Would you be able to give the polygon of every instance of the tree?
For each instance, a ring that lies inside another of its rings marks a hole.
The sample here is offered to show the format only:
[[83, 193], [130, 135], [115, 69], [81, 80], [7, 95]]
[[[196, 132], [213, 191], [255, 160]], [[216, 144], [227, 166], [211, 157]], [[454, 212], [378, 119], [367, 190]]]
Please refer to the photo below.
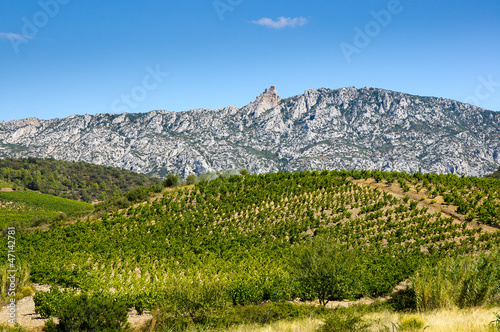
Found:
[[195, 184], [199, 181], [197, 176], [193, 174], [186, 176], [186, 183], [189, 185]]
[[298, 249], [296, 261], [292, 264], [295, 278], [304, 288], [310, 290], [318, 298], [321, 305], [326, 305], [329, 300], [342, 300], [360, 292], [361, 286], [361, 271], [359, 262], [353, 250], [342, 249], [340, 245], [331, 242], [324, 238], [315, 238], [312, 244]]
[[245, 168], [243, 168], [239, 170], [239, 173], [244, 176], [249, 175], [249, 171]]
[[171, 173], [169, 173], [167, 177], [164, 181], [163, 183], [164, 187], [174, 187], [180, 185], [181, 182], [180, 179], [179, 175]]

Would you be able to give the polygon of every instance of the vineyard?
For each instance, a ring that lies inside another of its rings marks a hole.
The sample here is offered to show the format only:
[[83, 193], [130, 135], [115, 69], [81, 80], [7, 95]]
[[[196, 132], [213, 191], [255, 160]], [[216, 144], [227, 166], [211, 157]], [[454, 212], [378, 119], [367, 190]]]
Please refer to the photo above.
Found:
[[[489, 251], [500, 244], [500, 233], [493, 227], [486, 228], [480, 225], [498, 226], [500, 206], [500, 180], [486, 178], [459, 177], [451, 175], [414, 174], [360, 171], [325, 171], [238, 176], [199, 183], [192, 187], [165, 192], [161, 198], [148, 201], [94, 220], [82, 220], [73, 225], [20, 234], [17, 239], [19, 255], [30, 265], [32, 281], [79, 289], [90, 293], [104, 291], [139, 309], [152, 308], [160, 302], [165, 290], [174, 285], [197, 282], [216, 282], [221, 285], [230, 302], [240, 304], [260, 303], [268, 300], [315, 299], [314, 292], [293, 280], [291, 267], [297, 249], [320, 237], [356, 251], [363, 260], [360, 285], [349, 297], [358, 298], [364, 295], [376, 296], [388, 294], [398, 283], [412, 275], [422, 262]], [[383, 189], [395, 185], [408, 195], [396, 195]], [[453, 215], [438, 211], [438, 206], [446, 207]], [[428, 197], [418, 200], [410, 198], [410, 194]], [[373, 185], [358, 184], [369, 179]], [[54, 210], [64, 207], [53, 203]]]
[[90, 204], [54, 196], [31, 191], [11, 191], [9, 192], [0, 192], [0, 228], [4, 228], [5, 226], [22, 225], [33, 220], [52, 219], [62, 214], [67, 215], [80, 215], [88, 213], [93, 210], [93, 206]]

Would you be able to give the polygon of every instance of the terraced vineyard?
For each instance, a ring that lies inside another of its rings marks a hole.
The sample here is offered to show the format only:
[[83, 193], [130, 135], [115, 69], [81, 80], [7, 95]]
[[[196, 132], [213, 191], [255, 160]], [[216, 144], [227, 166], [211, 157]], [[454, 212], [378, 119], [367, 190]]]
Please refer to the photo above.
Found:
[[30, 264], [32, 281], [79, 288], [86, 292], [104, 291], [126, 300], [129, 306], [152, 307], [161, 300], [162, 291], [180, 282], [218, 281], [233, 304], [258, 303], [267, 300], [313, 299], [314, 294], [291, 278], [291, 267], [297, 249], [310, 243], [313, 238], [321, 237], [357, 251], [364, 260], [361, 287], [352, 297], [386, 295], [400, 282], [411, 275], [425, 261], [432, 261], [448, 256], [464, 255], [487, 251], [497, 247], [500, 242], [500, 234], [497, 230], [500, 205], [500, 181], [495, 179], [460, 177], [449, 175], [431, 175], [358, 171], [324, 171], [320, 172], [283, 173], [238, 176], [206, 182], [164, 193], [162, 197], [107, 215], [100, 219], [80, 221], [73, 225], [18, 235], [17, 239], [19, 255]]

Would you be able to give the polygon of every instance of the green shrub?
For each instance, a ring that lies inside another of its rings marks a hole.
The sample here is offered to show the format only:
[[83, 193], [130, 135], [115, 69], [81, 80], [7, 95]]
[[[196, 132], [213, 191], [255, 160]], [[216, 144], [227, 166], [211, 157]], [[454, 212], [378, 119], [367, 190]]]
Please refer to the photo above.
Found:
[[210, 317], [213, 312], [223, 310], [226, 306], [226, 295], [221, 283], [217, 281], [203, 281], [195, 280], [191, 282], [184, 281], [176, 283], [166, 290], [165, 294], [165, 298], [159, 309], [154, 314], [157, 321], [157, 328], [168, 329], [175, 331], [182, 331], [188, 326], [208, 323]]
[[425, 327], [425, 322], [422, 318], [417, 316], [412, 315], [410, 316], [405, 316], [401, 318], [398, 326], [398, 331], [416, 331], [423, 330]]
[[163, 182], [164, 187], [174, 187], [180, 185], [181, 181], [179, 175], [171, 173], [170, 172]]
[[50, 319], [45, 322], [43, 329], [44, 332], [58, 332], [59, 330], [57, 324], [52, 320], [54, 319]]
[[294, 319], [316, 315], [320, 315], [326, 310], [322, 308], [319, 310], [314, 306], [301, 305], [284, 302], [269, 302], [257, 305], [231, 306], [213, 310], [207, 313], [204, 320], [195, 322], [186, 315], [174, 315], [164, 307], [153, 312], [156, 322], [156, 329], [163, 331], [183, 331], [189, 328], [195, 330], [198, 328], [203, 329], [216, 329], [223, 330], [235, 325], [246, 324], [257, 324], [261, 325], [268, 324], [281, 320]]
[[191, 185], [195, 184], [199, 181], [197, 176], [193, 174], [186, 176], [186, 184]]
[[57, 326], [60, 331], [117, 331], [126, 331], [129, 327], [127, 320], [127, 307], [122, 303], [100, 294], [96, 295], [81, 294], [70, 299], [60, 308], [58, 313], [59, 323]]
[[361, 315], [357, 314], [355, 310], [343, 308], [338, 308], [329, 315], [325, 320], [324, 324], [320, 326], [317, 330], [319, 332], [354, 332], [369, 331], [370, 324], [364, 321]]
[[392, 294], [388, 302], [394, 310], [399, 311], [412, 311], [417, 309], [417, 300], [415, 290], [411, 287], [406, 286], [406, 288], [399, 290]]
[[35, 294], [33, 298], [35, 305], [35, 311], [43, 318], [48, 318], [53, 317], [58, 315], [59, 311], [64, 305], [66, 301], [70, 298], [76, 296], [75, 292], [67, 291], [61, 292], [58, 287], [52, 287], [49, 292], [40, 291]]

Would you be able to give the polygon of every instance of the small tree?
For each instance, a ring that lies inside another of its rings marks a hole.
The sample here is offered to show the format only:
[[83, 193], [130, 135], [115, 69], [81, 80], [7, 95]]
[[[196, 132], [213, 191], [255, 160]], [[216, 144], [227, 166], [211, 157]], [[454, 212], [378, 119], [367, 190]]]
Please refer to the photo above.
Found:
[[249, 171], [245, 168], [243, 168], [239, 170], [239, 173], [244, 176], [249, 175]]
[[180, 179], [179, 175], [171, 173], [169, 173], [167, 177], [163, 182], [164, 187], [174, 187], [180, 185], [181, 182]]
[[312, 291], [315, 296], [317, 296], [321, 305], [326, 305], [329, 300], [342, 300], [360, 292], [362, 282], [361, 277], [360, 265], [354, 251], [341, 248], [338, 244], [332, 243], [323, 238], [315, 238], [311, 245], [298, 249], [297, 254], [297, 258], [293, 265], [295, 278], [304, 288]]
[[186, 183], [189, 185], [195, 184], [199, 181], [197, 176], [193, 174], [192, 174], [186, 177]]

